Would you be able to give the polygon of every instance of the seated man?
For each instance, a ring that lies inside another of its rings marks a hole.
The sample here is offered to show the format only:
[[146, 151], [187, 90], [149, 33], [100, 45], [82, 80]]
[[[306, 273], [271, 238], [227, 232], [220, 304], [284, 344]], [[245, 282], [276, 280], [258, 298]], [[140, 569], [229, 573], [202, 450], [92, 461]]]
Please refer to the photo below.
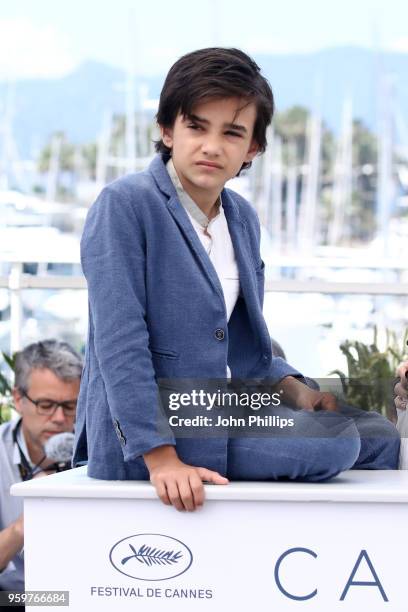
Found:
[[30, 345], [16, 355], [15, 374], [15, 386], [13, 392], [14, 405], [21, 418], [0, 425], [0, 590], [24, 590], [23, 533], [23, 499], [19, 497], [12, 497], [9, 492], [11, 485], [19, 481], [32, 479], [37, 474], [44, 474], [54, 460], [46, 457], [44, 446], [47, 441], [56, 434], [73, 431], [82, 367], [81, 357], [66, 343], [55, 340], [48, 340]]

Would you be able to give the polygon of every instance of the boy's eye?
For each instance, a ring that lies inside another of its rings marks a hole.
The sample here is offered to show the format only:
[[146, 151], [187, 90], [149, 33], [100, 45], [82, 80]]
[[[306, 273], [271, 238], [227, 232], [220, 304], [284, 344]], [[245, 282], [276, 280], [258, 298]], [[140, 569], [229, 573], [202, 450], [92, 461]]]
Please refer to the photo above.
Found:
[[242, 137], [242, 134], [238, 132], [231, 130], [229, 130], [225, 133], [228, 135], [230, 135], [238, 137]]
[[196, 130], [202, 129], [200, 128], [202, 127], [196, 124], [188, 124], [188, 126], [186, 127]]

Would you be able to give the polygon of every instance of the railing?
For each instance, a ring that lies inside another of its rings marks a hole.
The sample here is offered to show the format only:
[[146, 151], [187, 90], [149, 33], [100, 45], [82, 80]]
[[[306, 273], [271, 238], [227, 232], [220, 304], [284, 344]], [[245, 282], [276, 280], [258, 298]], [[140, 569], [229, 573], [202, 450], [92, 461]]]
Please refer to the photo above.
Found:
[[[28, 289], [54, 289], [59, 290], [63, 289], [82, 290], [86, 289], [86, 281], [82, 275], [73, 276], [53, 275], [37, 275], [27, 274], [23, 272], [24, 261], [13, 261], [10, 272], [7, 276], [0, 276], [0, 288], [7, 288], [10, 293], [10, 353], [22, 349], [22, 339], [21, 334], [23, 319], [22, 291]], [[398, 281], [392, 282], [345, 282], [318, 280], [277, 279], [266, 281], [265, 292], [306, 293], [335, 294], [401, 296], [408, 295], [408, 283]], [[306, 267], [320, 267], [325, 265], [324, 261], [316, 258], [315, 260], [298, 260], [298, 264], [302, 261]], [[275, 267], [283, 265], [289, 265], [293, 267], [301, 267], [294, 261], [287, 261], [283, 258], [275, 259], [273, 263]], [[388, 267], [392, 269], [403, 269], [399, 263]], [[348, 266], [346, 262], [338, 263], [343, 267], [356, 267], [354, 263]], [[371, 261], [370, 268], [374, 267]], [[75, 261], [66, 263], [79, 263]]]
[[86, 289], [86, 282], [84, 276], [45, 275], [41, 276], [23, 273], [23, 268], [24, 262], [17, 261], [12, 263], [10, 272], [8, 276], [0, 276], [0, 288], [7, 288], [10, 292], [10, 352], [12, 353], [22, 348], [21, 335], [23, 319], [22, 291], [26, 289]]

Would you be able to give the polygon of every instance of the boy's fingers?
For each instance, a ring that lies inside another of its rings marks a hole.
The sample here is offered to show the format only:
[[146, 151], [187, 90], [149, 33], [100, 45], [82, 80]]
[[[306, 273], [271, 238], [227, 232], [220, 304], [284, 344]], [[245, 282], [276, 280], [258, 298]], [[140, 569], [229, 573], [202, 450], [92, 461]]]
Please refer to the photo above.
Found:
[[185, 509], [184, 505], [181, 500], [179, 490], [176, 481], [171, 481], [173, 482], [167, 483], [167, 493], [171, 503], [176, 509], [180, 511], [184, 511]]
[[335, 396], [330, 393], [322, 393], [321, 398], [320, 398], [315, 406], [315, 409], [323, 409], [327, 411], [337, 411], [337, 401], [335, 397]]
[[202, 506], [204, 502], [204, 487], [201, 479], [198, 474], [195, 473], [190, 476], [189, 480], [194, 502], [196, 508]]
[[222, 476], [217, 472], [203, 468], [198, 468], [198, 472], [201, 479], [210, 482], [214, 484], [226, 484], [230, 481], [228, 479]]
[[165, 483], [161, 481], [158, 481], [160, 482], [154, 484], [158, 496], [162, 502], [166, 505], [171, 505], [171, 504], [167, 491]]
[[158, 496], [163, 503], [167, 505], [173, 505], [178, 511], [193, 511], [198, 507], [202, 506], [204, 502], [204, 488], [202, 480], [216, 484], [227, 484], [229, 481], [217, 472], [203, 468], [191, 468], [191, 470], [175, 474], [171, 477], [167, 477], [153, 478], [151, 482], [155, 486]]
[[194, 510], [195, 506], [194, 502], [193, 495], [188, 477], [187, 477], [178, 483], [178, 488], [181, 500], [185, 510], [190, 511], [190, 512]]

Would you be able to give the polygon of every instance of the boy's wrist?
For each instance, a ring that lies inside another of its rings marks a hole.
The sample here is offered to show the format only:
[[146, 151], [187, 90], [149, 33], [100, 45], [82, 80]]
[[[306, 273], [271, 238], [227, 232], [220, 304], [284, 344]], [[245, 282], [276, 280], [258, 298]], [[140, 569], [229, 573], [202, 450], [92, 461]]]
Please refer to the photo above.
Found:
[[157, 447], [149, 451], [143, 455], [144, 460], [147, 467], [150, 472], [156, 468], [164, 464], [168, 465], [173, 462], [180, 462], [178, 457], [174, 446], [170, 445], [162, 445], [164, 446]]
[[307, 386], [293, 376], [288, 376], [279, 382], [279, 387], [283, 392], [281, 398], [284, 403], [288, 403], [297, 406], [299, 405], [299, 401], [302, 396], [308, 388]]

